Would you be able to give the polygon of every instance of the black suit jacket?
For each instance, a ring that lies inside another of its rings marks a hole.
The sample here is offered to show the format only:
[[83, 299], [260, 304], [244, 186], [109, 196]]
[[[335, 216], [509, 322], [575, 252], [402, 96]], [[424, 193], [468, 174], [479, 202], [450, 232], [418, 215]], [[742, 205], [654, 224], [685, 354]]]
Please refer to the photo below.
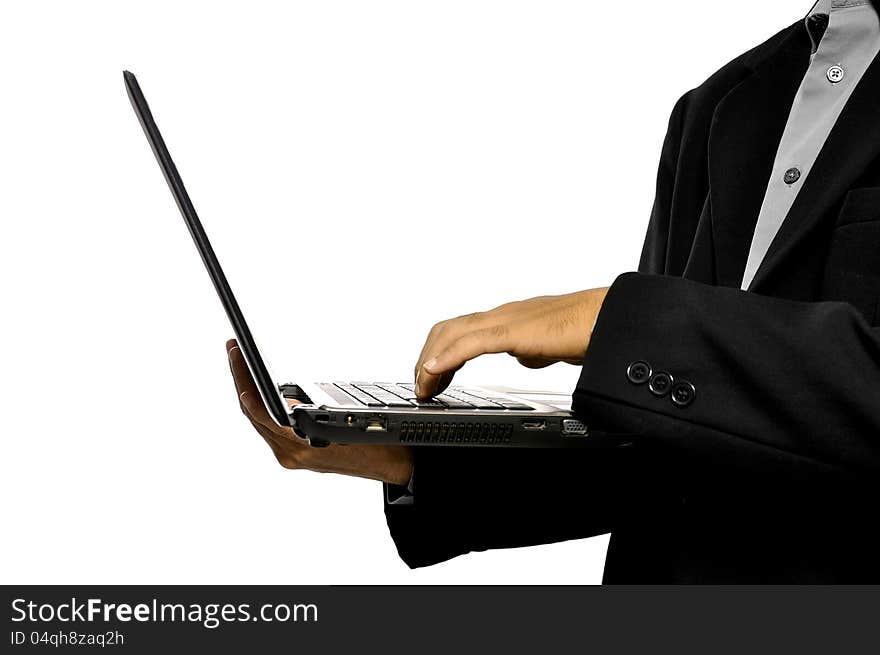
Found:
[[[600, 312], [574, 398], [574, 409], [595, 426], [636, 435], [632, 446], [573, 452], [489, 450], [416, 449], [413, 506], [386, 506], [389, 527], [402, 557], [411, 567], [432, 564], [469, 551], [544, 543], [611, 532], [605, 582], [880, 582], [880, 327], [880, 63], [874, 62], [863, 77], [818, 158], [747, 293], [739, 289], [759, 209], [790, 106], [809, 61], [810, 40], [801, 20], [727, 65], [676, 103], [662, 151], [656, 194], [638, 273], [625, 274], [615, 281]], [[637, 359], [694, 384], [694, 401], [682, 408], [627, 379], [627, 366]]]

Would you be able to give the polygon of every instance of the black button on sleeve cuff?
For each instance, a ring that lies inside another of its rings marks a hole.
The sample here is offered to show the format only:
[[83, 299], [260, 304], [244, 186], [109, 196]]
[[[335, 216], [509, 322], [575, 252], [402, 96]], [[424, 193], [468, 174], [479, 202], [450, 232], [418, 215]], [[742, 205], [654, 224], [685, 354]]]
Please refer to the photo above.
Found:
[[684, 380], [680, 380], [673, 385], [671, 396], [671, 400], [676, 406], [684, 408], [691, 404], [695, 398], [696, 392], [694, 385], [689, 382]]
[[671, 375], [663, 371], [658, 371], [651, 376], [648, 385], [649, 390], [656, 396], [661, 397], [666, 395], [670, 390], [673, 384], [673, 379]]
[[629, 365], [626, 372], [627, 377], [630, 382], [634, 384], [642, 384], [648, 381], [652, 373], [651, 365], [647, 362], [642, 360], [637, 360]]

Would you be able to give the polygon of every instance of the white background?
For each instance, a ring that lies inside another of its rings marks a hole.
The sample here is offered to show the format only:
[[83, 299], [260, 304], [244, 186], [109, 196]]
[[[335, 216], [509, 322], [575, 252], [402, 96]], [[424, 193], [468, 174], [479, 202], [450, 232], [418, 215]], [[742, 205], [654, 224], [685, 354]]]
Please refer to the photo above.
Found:
[[[426, 332], [435, 321], [520, 298], [606, 285], [637, 262], [654, 190], [657, 161], [670, 110], [678, 97], [732, 58], [806, 14], [808, 1], [745, 4], [699, 1], [651, 2], [163, 2], [7, 2], [0, 11], [0, 278], [2, 282], [2, 454], [0, 458], [0, 580], [5, 583], [590, 583], [600, 582], [607, 538], [480, 554], [412, 572], [398, 559], [384, 522], [379, 483], [281, 469], [238, 410], [223, 347], [231, 331], [128, 102], [120, 71], [134, 70], [274, 372], [285, 379], [407, 379]], [[505, 355], [468, 364], [460, 380], [571, 391], [579, 371], [561, 364], [539, 372], [521, 369]]]

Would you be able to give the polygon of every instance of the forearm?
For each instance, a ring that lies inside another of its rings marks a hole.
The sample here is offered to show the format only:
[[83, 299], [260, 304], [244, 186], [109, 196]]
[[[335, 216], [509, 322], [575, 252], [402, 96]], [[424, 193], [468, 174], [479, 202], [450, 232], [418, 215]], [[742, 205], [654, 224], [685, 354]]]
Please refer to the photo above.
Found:
[[406, 446], [342, 445], [331, 445], [324, 448], [312, 448], [302, 456], [306, 459], [304, 467], [317, 472], [334, 473], [376, 480], [402, 486], [407, 485], [413, 473], [413, 458], [411, 449]]

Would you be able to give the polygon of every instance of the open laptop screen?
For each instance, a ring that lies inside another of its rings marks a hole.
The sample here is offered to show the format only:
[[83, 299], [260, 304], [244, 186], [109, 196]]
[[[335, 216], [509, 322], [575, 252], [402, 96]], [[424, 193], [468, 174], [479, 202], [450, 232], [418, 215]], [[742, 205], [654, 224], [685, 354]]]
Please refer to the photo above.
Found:
[[182, 180], [164, 142], [136, 78], [131, 72], [124, 71], [125, 85], [132, 105], [199, 252], [230, 321], [242, 352], [266, 406], [275, 421], [286, 426], [290, 424], [286, 405], [266, 367], [242, 313], [185, 188]]

